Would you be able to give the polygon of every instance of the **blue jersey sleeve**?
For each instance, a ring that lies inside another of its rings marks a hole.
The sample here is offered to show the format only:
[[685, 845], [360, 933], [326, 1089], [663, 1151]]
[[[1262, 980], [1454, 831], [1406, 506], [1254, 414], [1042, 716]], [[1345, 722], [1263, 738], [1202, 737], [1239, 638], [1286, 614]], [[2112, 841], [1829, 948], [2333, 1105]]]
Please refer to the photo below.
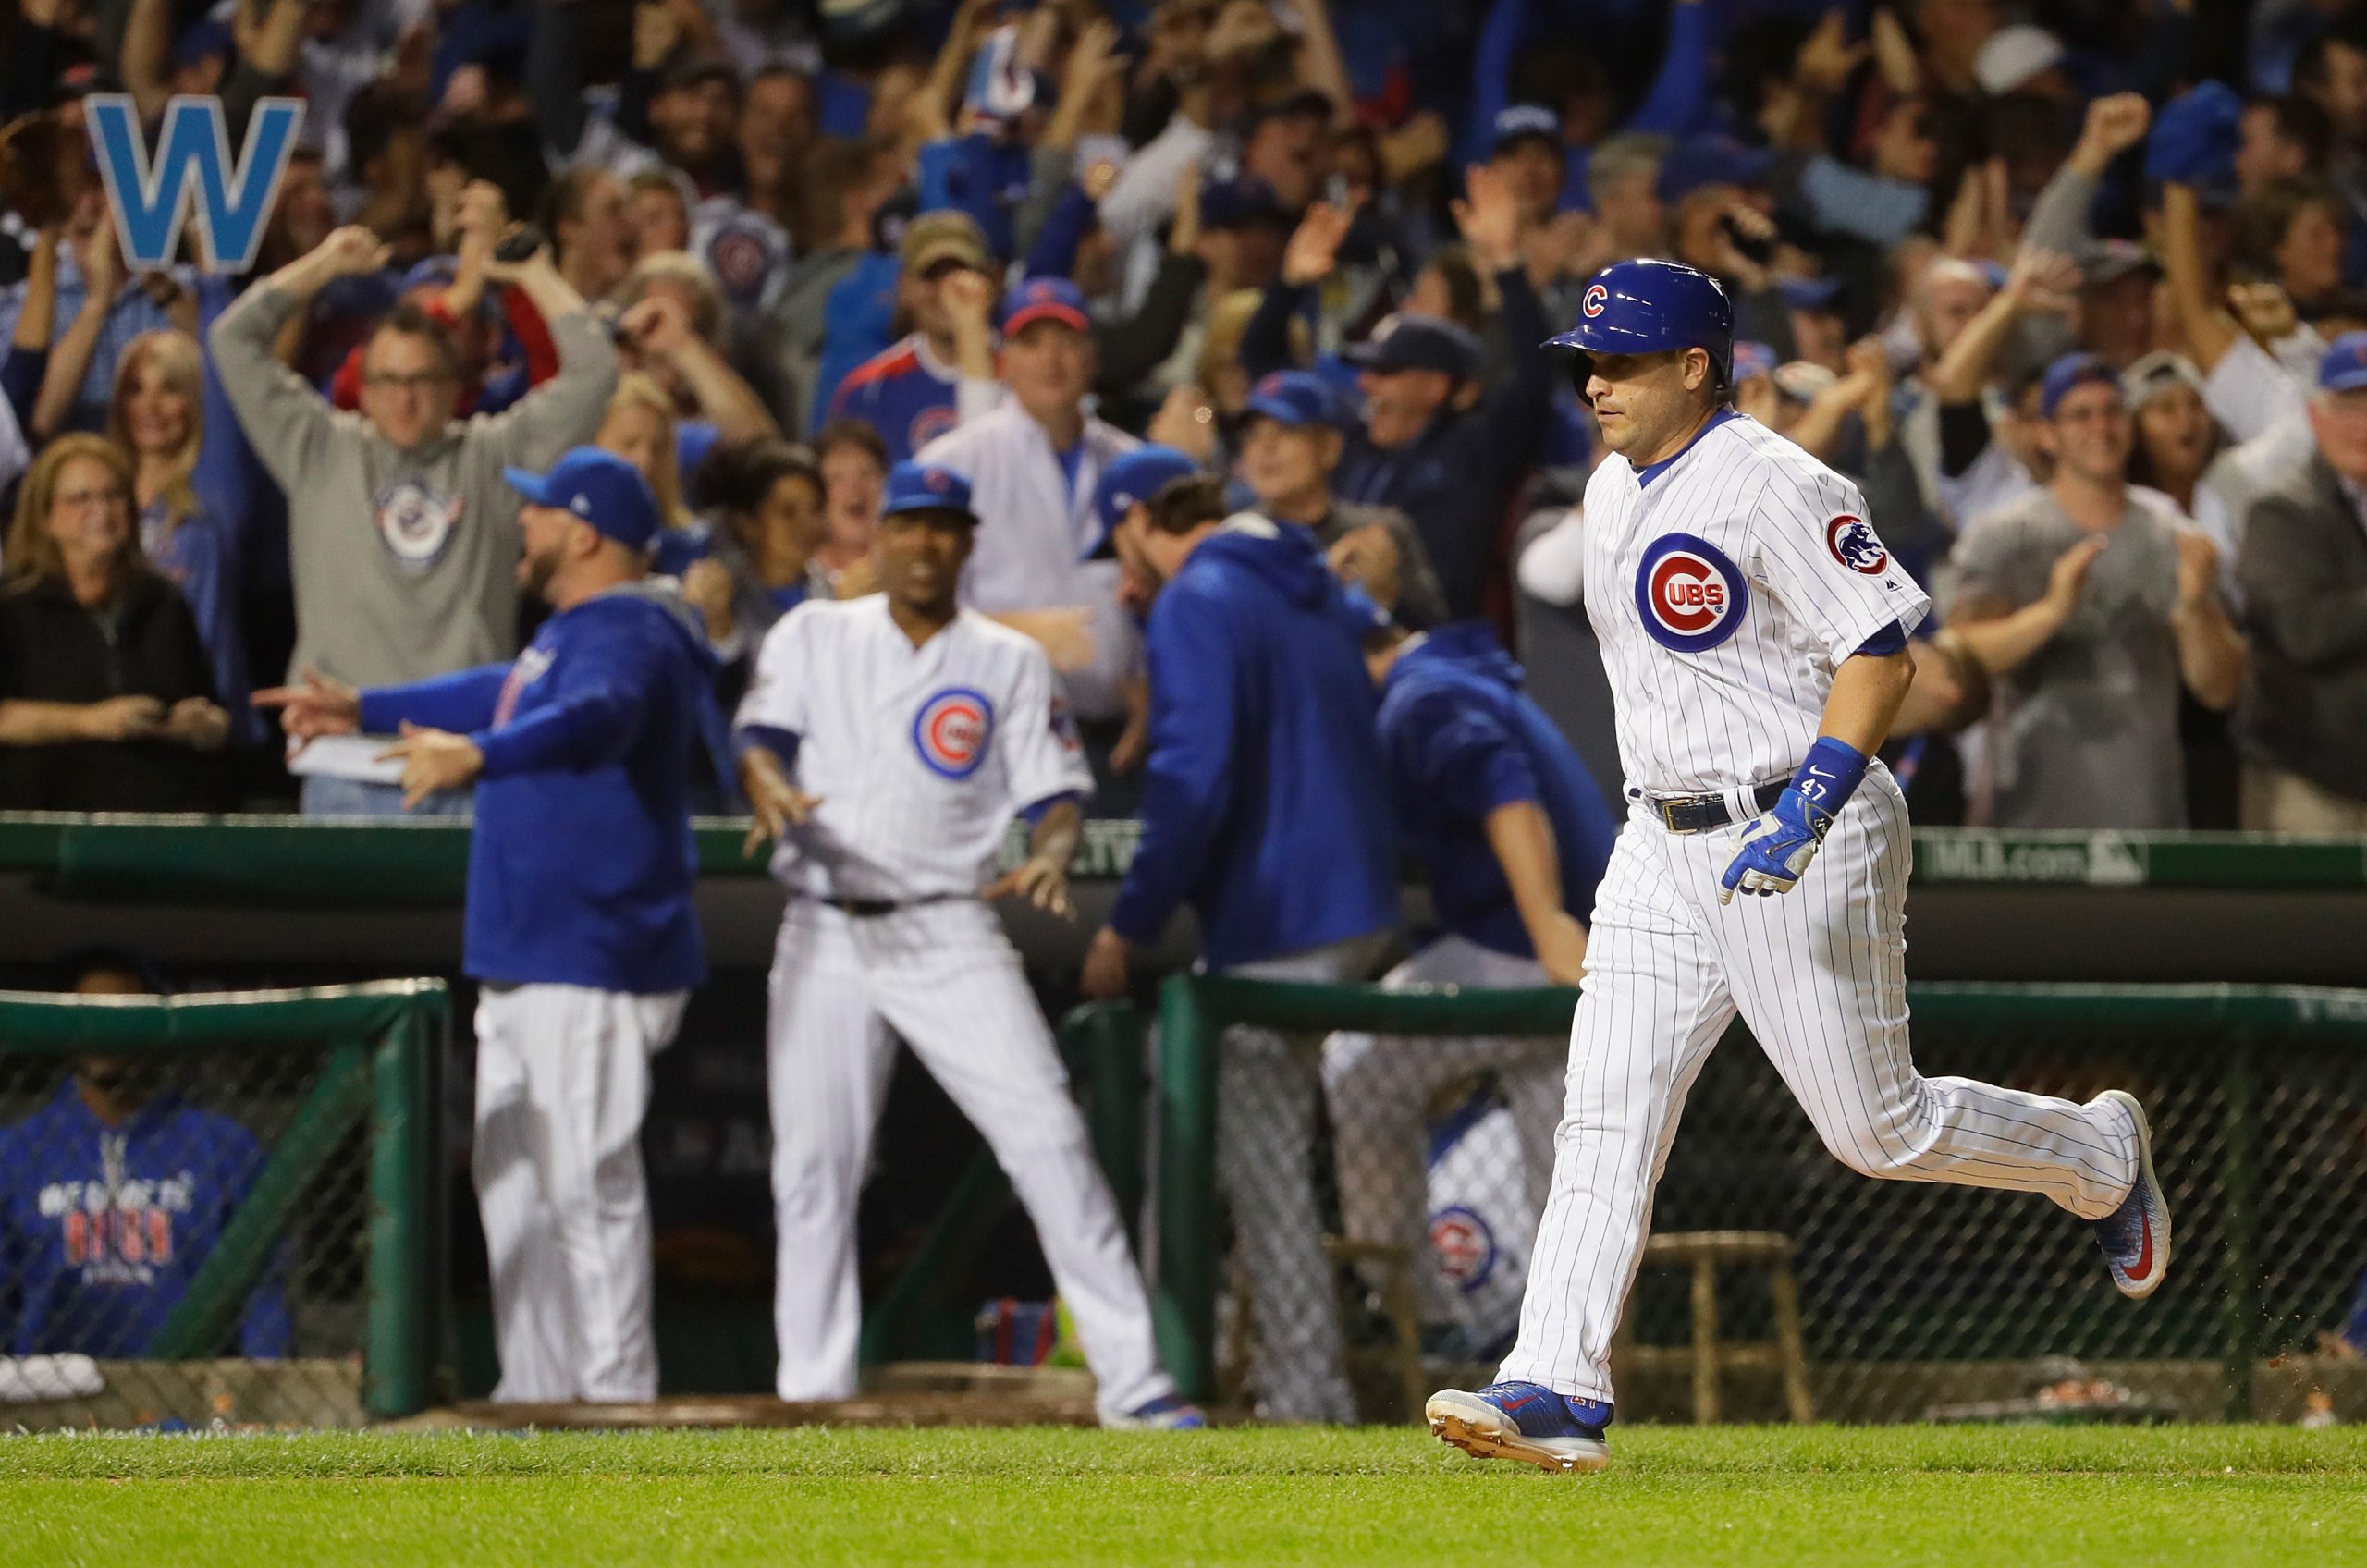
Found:
[[619, 759], [633, 742], [661, 665], [639, 639], [578, 643], [571, 650], [557, 698], [497, 729], [481, 729], [470, 736], [483, 755], [482, 776], [489, 780], [537, 770], [593, 767]]
[[482, 729], [491, 722], [499, 693], [511, 667], [507, 663], [487, 665], [415, 682], [364, 691], [361, 697], [361, 729], [367, 734], [393, 734], [407, 721], [421, 727], [464, 734]]
[[1134, 859], [1125, 876], [1109, 923], [1120, 936], [1139, 946], [1155, 940], [1187, 895], [1230, 812], [1235, 744], [1234, 658], [1221, 606], [1194, 594], [1194, 602], [1176, 602], [1192, 591], [1172, 583], [1152, 617], [1147, 638], [1147, 655], [1155, 701], [1140, 816], [1144, 827]]

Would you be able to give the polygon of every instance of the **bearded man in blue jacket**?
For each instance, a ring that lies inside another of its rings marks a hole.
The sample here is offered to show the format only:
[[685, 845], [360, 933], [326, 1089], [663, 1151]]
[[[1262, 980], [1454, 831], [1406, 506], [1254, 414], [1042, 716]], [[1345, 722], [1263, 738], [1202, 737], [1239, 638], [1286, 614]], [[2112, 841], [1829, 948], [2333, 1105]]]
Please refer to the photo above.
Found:
[[[1248, 513], [1227, 518], [1220, 479], [1194, 476], [1168, 481], [1147, 504], [1130, 508], [1112, 538], [1127, 571], [1156, 589], [1146, 633], [1151, 695], [1150, 746], [1140, 808], [1143, 834], [1108, 925], [1093, 940], [1083, 979], [1087, 995], [1123, 994], [1131, 949], [1154, 942], [1181, 904], [1196, 909], [1208, 968], [1250, 978], [1336, 982], [1366, 979], [1384, 951], [1399, 913], [1393, 830], [1376, 730], [1376, 695], [1359, 647], [1359, 623], [1310, 531]], [[1235, 1025], [1222, 1036], [1218, 1082], [1219, 1169], [1240, 1235], [1258, 1338], [1253, 1377], [1263, 1419], [1353, 1423], [1356, 1413], [1343, 1368], [1337, 1305], [1310, 1176], [1318, 1090], [1313, 1052], [1270, 1030]]]
[[672, 1040], [690, 990], [705, 979], [701, 933], [691, 903], [695, 855], [688, 812], [689, 766], [714, 660], [699, 619], [647, 565], [662, 520], [650, 487], [626, 460], [587, 447], [567, 453], [546, 475], [504, 471], [525, 502], [520, 581], [555, 611], [518, 659], [415, 683], [358, 692], [308, 671], [303, 685], [258, 693], [257, 703], [284, 708], [290, 735], [397, 732], [407, 800], [476, 784], [464, 938], [465, 973], [481, 983], [473, 1171], [490, 1257], [501, 1401], [648, 1401], [657, 1387], [651, 1315], [651, 1233], [637, 1137], [648, 1097], [649, 1059]]

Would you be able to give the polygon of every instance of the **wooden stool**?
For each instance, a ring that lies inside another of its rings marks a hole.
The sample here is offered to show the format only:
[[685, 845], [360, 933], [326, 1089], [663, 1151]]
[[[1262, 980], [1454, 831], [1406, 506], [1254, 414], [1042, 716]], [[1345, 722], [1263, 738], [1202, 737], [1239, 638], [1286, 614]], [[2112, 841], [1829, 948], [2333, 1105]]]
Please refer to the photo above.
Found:
[[1325, 1253], [1334, 1267], [1349, 1263], [1375, 1285], [1380, 1305], [1393, 1331], [1393, 1346], [1388, 1351], [1348, 1351], [1351, 1362], [1388, 1356], [1406, 1403], [1406, 1418], [1419, 1422], [1429, 1391], [1419, 1344], [1419, 1317], [1412, 1275], [1412, 1257], [1408, 1247], [1391, 1243], [1356, 1242], [1329, 1234], [1324, 1239]]
[[[1643, 1248], [1642, 1266], [1691, 1267], [1692, 1342], [1688, 1348], [1638, 1347], [1633, 1341], [1632, 1315], [1625, 1311], [1613, 1349], [1614, 1365], [1662, 1366], [1689, 1363], [1696, 1423], [1707, 1425], [1720, 1421], [1720, 1372], [1725, 1368], [1773, 1368], [1781, 1371], [1791, 1421], [1805, 1424], [1814, 1421], [1792, 1260], [1796, 1248], [1790, 1237], [1777, 1232], [1718, 1231], [1652, 1235]], [[1716, 1284], [1720, 1266], [1763, 1267], [1769, 1272], [1776, 1336], [1772, 1342], [1723, 1343], [1719, 1337]]]

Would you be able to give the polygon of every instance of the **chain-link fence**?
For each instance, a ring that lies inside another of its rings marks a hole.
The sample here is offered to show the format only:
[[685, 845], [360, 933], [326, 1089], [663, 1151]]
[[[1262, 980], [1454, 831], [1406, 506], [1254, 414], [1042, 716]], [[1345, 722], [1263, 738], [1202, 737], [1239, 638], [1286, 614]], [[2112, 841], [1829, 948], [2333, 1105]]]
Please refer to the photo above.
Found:
[[[1913, 994], [1918, 1066], [2085, 1101], [2104, 1087], [2130, 1088], [2147, 1107], [2175, 1223], [2176, 1261], [2160, 1293], [2133, 1305], [2112, 1289], [2088, 1227], [2035, 1195], [1864, 1178], [1834, 1160], [1748, 1033], [1738, 1026], [1712, 1056], [1687, 1101], [1614, 1364], [1623, 1417], [1880, 1419], [2292, 1417], [2313, 1390], [2367, 1405], [2359, 1364], [2318, 1360], [2319, 1336], [2349, 1315], [2367, 1252], [2367, 994], [2236, 987], [1918, 986]], [[1197, 979], [1172, 982], [1162, 1010], [1159, 1280], [1171, 1360], [1202, 1389], [1282, 1416], [1410, 1415], [1423, 1387], [1488, 1378], [1512, 1336], [1551, 1154], [1570, 1004], [1566, 992], [1399, 993]], [[1254, 1186], [1213, 1135], [1240, 1108], [1216, 1039], [1243, 1018], [1291, 1031], [1302, 1081], [1321, 1087], [1304, 1162], [1266, 1151]], [[1309, 1186], [1318, 1242], [1259, 1243], [1293, 1186]]]
[[423, 1403], [435, 1275], [429, 1170], [430, 1041], [443, 1016], [441, 984], [408, 982], [314, 993], [161, 999], [0, 997], [0, 1424], [37, 1427], [309, 1427], [351, 1426]]

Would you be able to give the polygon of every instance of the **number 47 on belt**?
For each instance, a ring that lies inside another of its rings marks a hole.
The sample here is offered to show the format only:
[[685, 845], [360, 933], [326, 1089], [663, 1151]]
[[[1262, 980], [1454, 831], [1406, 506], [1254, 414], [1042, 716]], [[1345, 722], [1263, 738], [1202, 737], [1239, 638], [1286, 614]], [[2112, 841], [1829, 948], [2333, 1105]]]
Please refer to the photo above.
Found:
[[217, 97], [176, 96], [166, 104], [161, 144], [152, 161], [142, 141], [135, 101], [124, 93], [89, 96], [84, 104], [120, 251], [132, 270], [155, 270], [172, 263], [184, 224], [194, 212], [201, 264], [208, 273], [239, 274], [252, 268], [302, 121], [304, 103], [293, 98], [262, 98], [251, 114], [241, 156], [232, 165], [223, 105]]

